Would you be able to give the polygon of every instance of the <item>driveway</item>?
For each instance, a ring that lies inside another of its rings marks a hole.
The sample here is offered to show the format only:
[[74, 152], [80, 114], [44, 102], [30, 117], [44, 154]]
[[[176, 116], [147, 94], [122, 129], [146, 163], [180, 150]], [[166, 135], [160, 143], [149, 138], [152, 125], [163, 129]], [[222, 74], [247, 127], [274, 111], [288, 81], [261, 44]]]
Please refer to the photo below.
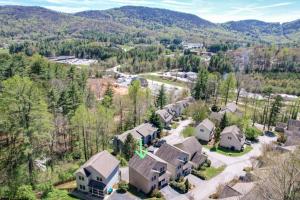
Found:
[[199, 200], [207, 200], [209, 196], [214, 193], [217, 187], [221, 184], [225, 184], [237, 177], [244, 175], [246, 173], [242, 170], [246, 167], [251, 166], [251, 158], [259, 156], [262, 152], [262, 148], [263, 144], [267, 144], [271, 143], [276, 140], [276, 137], [260, 136], [258, 143], [252, 144], [253, 150], [246, 154], [242, 156], [238, 157], [231, 157], [220, 154], [215, 152], [211, 152], [207, 149], [203, 149], [208, 155], [209, 159], [213, 159], [217, 160], [226, 164], [227, 166], [223, 172], [217, 176], [207, 181], [204, 181], [196, 185], [196, 187], [192, 189], [189, 193], [194, 199]]
[[122, 167], [121, 169], [120, 167], [121, 176], [121, 180], [128, 182], [129, 182], [129, 168], [127, 167]]
[[202, 184], [204, 180], [201, 179], [191, 174], [190, 174], [187, 176], [186, 177], [189, 181], [190, 183], [196, 187], [201, 184]]
[[124, 194], [117, 193], [115, 190], [113, 193], [105, 198], [105, 200], [126, 200], [124, 199], [129, 200], [139, 200], [139, 198], [133, 195], [128, 192], [127, 192]]
[[166, 200], [188, 200], [188, 197], [187, 199], [186, 195], [178, 193], [178, 192], [173, 189], [168, 185], [169, 186], [166, 186], [162, 189], [160, 190], [163, 195], [164, 196]]
[[169, 135], [163, 138], [164, 139], [165, 139], [168, 144], [176, 144], [182, 141], [183, 137], [181, 136], [181, 132], [190, 124], [192, 123], [192, 119], [188, 119], [186, 120], [180, 121], [179, 120], [178, 125], [176, 129], [172, 129], [169, 131]]

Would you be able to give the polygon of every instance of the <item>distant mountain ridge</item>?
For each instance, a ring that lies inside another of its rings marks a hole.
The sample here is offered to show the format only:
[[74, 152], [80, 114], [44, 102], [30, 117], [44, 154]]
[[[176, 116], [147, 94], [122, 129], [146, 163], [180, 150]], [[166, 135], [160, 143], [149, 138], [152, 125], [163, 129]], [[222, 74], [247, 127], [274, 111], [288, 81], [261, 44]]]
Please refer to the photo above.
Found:
[[59, 36], [72, 38], [76, 37], [81, 38], [82, 31], [94, 31], [106, 33], [127, 34], [142, 34], [148, 37], [158, 39], [169, 35], [175, 37], [181, 37], [186, 40], [193, 41], [204, 41], [210, 43], [221, 41], [237, 41], [241, 42], [260, 41], [271, 43], [278, 42], [284, 43], [295, 42], [300, 42], [300, 20], [284, 23], [270, 23], [257, 20], [249, 20], [233, 21], [220, 24], [216, 24], [192, 14], [173, 11], [165, 9], [131, 6], [127, 6], [105, 10], [96, 10], [86, 11], [70, 14], [54, 11], [40, 7], [12, 6], [0, 6], [0, 41], [5, 41], [7, 38], [14, 41], [25, 40], [36, 40], [45, 37], [55, 37]]

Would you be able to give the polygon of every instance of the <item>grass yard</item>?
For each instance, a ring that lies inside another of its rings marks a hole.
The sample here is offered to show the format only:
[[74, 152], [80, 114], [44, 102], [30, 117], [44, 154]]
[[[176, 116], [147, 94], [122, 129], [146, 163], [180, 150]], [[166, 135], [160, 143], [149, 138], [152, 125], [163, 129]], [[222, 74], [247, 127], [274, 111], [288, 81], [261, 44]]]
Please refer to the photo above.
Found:
[[68, 182], [55, 186], [55, 188], [60, 189], [68, 190], [69, 189], [75, 189], [76, 187], [76, 180], [75, 180]]
[[208, 180], [218, 175], [222, 172], [224, 171], [225, 167], [226, 166], [222, 166], [217, 168], [213, 167], [208, 167], [203, 170], [200, 170], [202, 174], [206, 177], [206, 180]]
[[186, 89], [187, 85], [187, 84], [183, 82], [170, 79], [164, 78], [160, 76], [152, 75], [142, 75], [140, 76], [146, 79], [155, 81], [160, 82], [167, 84], [176, 85], [174, 86], [185, 87]]
[[173, 122], [175, 123], [172, 123], [171, 127], [172, 129], [176, 129], [177, 128], [179, 124], [177, 122]]
[[0, 48], [0, 53], [9, 53], [9, 50], [8, 49]]
[[190, 137], [195, 135], [195, 128], [190, 126], [186, 127], [181, 133], [181, 135], [185, 138]]
[[212, 147], [208, 149], [210, 149], [210, 151], [212, 151], [222, 154], [226, 156], [237, 157], [244, 155], [250, 152], [253, 148], [250, 146], [246, 145], [243, 151], [239, 152], [241, 151], [233, 151], [229, 149], [228, 149], [218, 146], [216, 148]]

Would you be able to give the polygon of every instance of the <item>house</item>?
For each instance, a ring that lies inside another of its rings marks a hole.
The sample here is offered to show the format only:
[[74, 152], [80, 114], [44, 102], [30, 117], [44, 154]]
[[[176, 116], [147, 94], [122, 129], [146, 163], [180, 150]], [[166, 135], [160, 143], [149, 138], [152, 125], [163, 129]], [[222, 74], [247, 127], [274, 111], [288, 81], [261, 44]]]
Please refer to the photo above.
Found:
[[180, 115], [178, 111], [177, 112], [175, 104], [169, 104], [165, 106], [164, 109], [168, 111], [168, 114], [169, 112], [172, 116], [177, 117]]
[[166, 143], [164, 143], [157, 151], [155, 154], [157, 156], [166, 162], [167, 162], [167, 169], [170, 174], [171, 179], [177, 179], [181, 177], [181, 176], [185, 176], [191, 173], [192, 164], [189, 162], [189, 154], [180, 149], [179, 148]]
[[245, 136], [241, 131], [236, 125], [231, 126], [227, 127], [221, 132], [220, 141], [220, 146], [226, 148], [228, 148], [234, 150], [241, 151], [243, 148], [245, 141]]
[[209, 142], [212, 138], [214, 133], [215, 127], [214, 123], [208, 119], [206, 119], [202, 121], [196, 128], [196, 137], [201, 140], [204, 141]]
[[254, 189], [255, 185], [255, 183], [253, 182], [238, 182], [232, 186], [230, 185], [225, 185], [222, 189], [219, 195], [219, 199], [228, 200], [238, 200], [242, 199]]
[[176, 107], [176, 111], [177, 111], [179, 115], [182, 115], [184, 111], [190, 104], [190, 103], [189, 99], [186, 99], [179, 101], [175, 103]]
[[158, 157], [153, 154], [148, 152], [145, 158], [141, 159], [138, 155], [134, 155], [129, 161], [129, 183], [137, 188], [137, 189], [142, 191], [147, 194], [151, 192], [152, 190], [156, 189], [160, 189], [167, 185], [168, 183], [167, 167], [167, 163]]
[[157, 138], [158, 132], [159, 131], [157, 127], [156, 127], [150, 123], [144, 123], [140, 125], [131, 130], [127, 131], [120, 135], [115, 136], [113, 143], [114, 147], [116, 152], [122, 151], [123, 146], [129, 133], [133, 134], [132, 135], [137, 141], [142, 140], [143, 144], [148, 144], [152, 142], [153, 140]]
[[105, 150], [93, 156], [83, 165], [75, 172], [77, 187], [78, 191], [91, 194], [99, 197], [104, 198], [105, 193], [109, 192], [113, 187], [119, 180], [119, 161], [113, 156]]
[[283, 133], [287, 127], [287, 124], [286, 123], [278, 122], [277, 124], [276, 122], [275, 131]]
[[289, 121], [288, 119], [287, 130], [289, 131], [293, 131], [300, 132], [300, 120], [294, 120], [290, 119]]
[[223, 109], [219, 112], [223, 114], [226, 113], [235, 113], [237, 110], [237, 105], [233, 102], [229, 103], [226, 105], [227, 106], [223, 108]]
[[160, 109], [162, 110], [157, 110], [156, 113], [159, 117], [163, 126], [166, 127], [170, 126], [171, 123], [173, 118], [173, 115], [170, 114], [167, 110], [168, 109]]
[[189, 137], [187, 138], [186, 138], [181, 142], [177, 144], [173, 145], [175, 146], [187, 153], [189, 154], [189, 160], [193, 167], [197, 169], [200, 166], [207, 160], [207, 156], [202, 152], [202, 146], [195, 137]]
[[145, 88], [148, 87], [148, 83], [147, 79], [139, 77], [133, 77], [131, 81], [131, 85], [134, 81], [138, 80], [140, 82], [141, 86]]

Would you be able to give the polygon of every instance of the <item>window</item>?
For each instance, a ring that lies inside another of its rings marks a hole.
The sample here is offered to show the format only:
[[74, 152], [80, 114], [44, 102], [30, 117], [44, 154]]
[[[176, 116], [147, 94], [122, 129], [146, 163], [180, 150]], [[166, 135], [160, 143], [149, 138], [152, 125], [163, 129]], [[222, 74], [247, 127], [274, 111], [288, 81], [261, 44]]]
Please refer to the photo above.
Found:
[[204, 129], [200, 129], [201, 132], [204, 132]]
[[162, 167], [161, 169], [160, 167], [160, 172], [163, 172], [164, 171], [164, 167]]
[[228, 137], [229, 140], [233, 139], [231, 138], [233, 137]]
[[96, 180], [102, 182], [102, 178], [96, 177]]
[[84, 185], [80, 185], [80, 189], [83, 190], [85, 190], [85, 186]]
[[78, 177], [80, 181], [81, 180], [84, 181], [84, 177], [80, 176]]

